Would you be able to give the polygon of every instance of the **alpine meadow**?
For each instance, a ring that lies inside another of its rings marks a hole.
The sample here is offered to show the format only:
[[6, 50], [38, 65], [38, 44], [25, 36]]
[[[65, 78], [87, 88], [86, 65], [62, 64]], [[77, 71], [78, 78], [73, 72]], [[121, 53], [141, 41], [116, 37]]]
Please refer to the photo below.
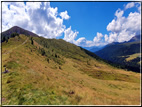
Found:
[[[2, 2], [2, 20], [1, 43], [1, 70], [1, 91], [2, 89], [1, 98], [1, 105], [111, 105], [119, 105], [123, 106], [130, 105], [141, 105], [141, 27], [141, 2], [31, 2], [25, 1], [23, 2]], [[111, 7], [107, 10], [107, 6]]]

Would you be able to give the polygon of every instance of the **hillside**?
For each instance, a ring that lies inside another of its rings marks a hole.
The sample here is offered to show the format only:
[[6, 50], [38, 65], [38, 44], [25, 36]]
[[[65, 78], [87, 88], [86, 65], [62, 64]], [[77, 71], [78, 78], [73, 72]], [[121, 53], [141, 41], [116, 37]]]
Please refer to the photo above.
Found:
[[8, 73], [2, 73], [2, 102], [3, 105], [140, 105], [140, 73], [128, 72], [124, 70], [116, 68], [104, 62], [98, 57], [94, 54], [82, 48], [76, 46], [63, 40], [51, 39], [47, 39], [40, 37], [32, 37], [19, 34], [20, 35], [10, 38], [7, 43], [6, 41], [2, 43], [2, 72], [3, 72], [6, 66]]
[[133, 37], [130, 41], [122, 43], [113, 43], [109, 44], [103, 48], [103, 49], [96, 52], [95, 53], [95, 54], [108, 61], [110, 61], [119, 65], [123, 68], [125, 68], [129, 70], [135, 71], [136, 72], [140, 72], [140, 39], [139, 39], [140, 37], [138, 36], [134, 36], [136, 37]]
[[[6, 31], [2, 32], [1, 42], [2, 40], [2, 42], [6, 41], [13, 36], [14, 36], [19, 34], [23, 34], [29, 36], [37, 37], [38, 35], [34, 33], [24, 29], [17, 26], [15, 26], [11, 28]], [[14, 34], [15, 34], [16, 35], [14, 35]]]

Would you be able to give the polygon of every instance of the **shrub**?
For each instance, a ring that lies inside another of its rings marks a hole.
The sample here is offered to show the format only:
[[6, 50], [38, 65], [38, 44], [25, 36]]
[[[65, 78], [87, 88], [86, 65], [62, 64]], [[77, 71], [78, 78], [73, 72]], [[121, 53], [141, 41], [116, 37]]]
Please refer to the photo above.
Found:
[[42, 48], [40, 49], [39, 47], [39, 50], [42, 56], [45, 56], [46, 54], [45, 50]]
[[16, 36], [19, 36], [19, 34], [15, 32], [11, 34], [11, 36], [12, 38]]

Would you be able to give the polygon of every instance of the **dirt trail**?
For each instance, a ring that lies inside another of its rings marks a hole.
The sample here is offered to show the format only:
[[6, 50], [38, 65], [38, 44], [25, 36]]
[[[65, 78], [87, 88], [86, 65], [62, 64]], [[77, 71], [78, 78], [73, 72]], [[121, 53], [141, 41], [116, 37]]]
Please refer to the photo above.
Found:
[[2, 54], [3, 55], [9, 54], [10, 53], [15, 49], [23, 45], [28, 41], [28, 36], [27, 38], [23, 43], [18, 46], [17, 46], [10, 50]]

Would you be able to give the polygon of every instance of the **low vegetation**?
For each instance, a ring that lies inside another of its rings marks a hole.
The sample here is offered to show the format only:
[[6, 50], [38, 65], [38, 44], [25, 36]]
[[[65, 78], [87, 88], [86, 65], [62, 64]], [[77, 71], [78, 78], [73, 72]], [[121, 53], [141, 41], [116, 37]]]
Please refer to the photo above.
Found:
[[59, 40], [53, 39], [47, 39], [40, 37], [31, 37], [23, 35], [19, 35], [9, 39], [9, 40], [2, 43], [2, 71], [3, 73], [5, 65], [9, 71], [9, 73], [2, 74], [2, 104], [5, 105], [140, 105], [140, 74], [135, 72], [127, 71], [113, 67], [102, 60], [94, 54], [81, 48], [60, 39]]

